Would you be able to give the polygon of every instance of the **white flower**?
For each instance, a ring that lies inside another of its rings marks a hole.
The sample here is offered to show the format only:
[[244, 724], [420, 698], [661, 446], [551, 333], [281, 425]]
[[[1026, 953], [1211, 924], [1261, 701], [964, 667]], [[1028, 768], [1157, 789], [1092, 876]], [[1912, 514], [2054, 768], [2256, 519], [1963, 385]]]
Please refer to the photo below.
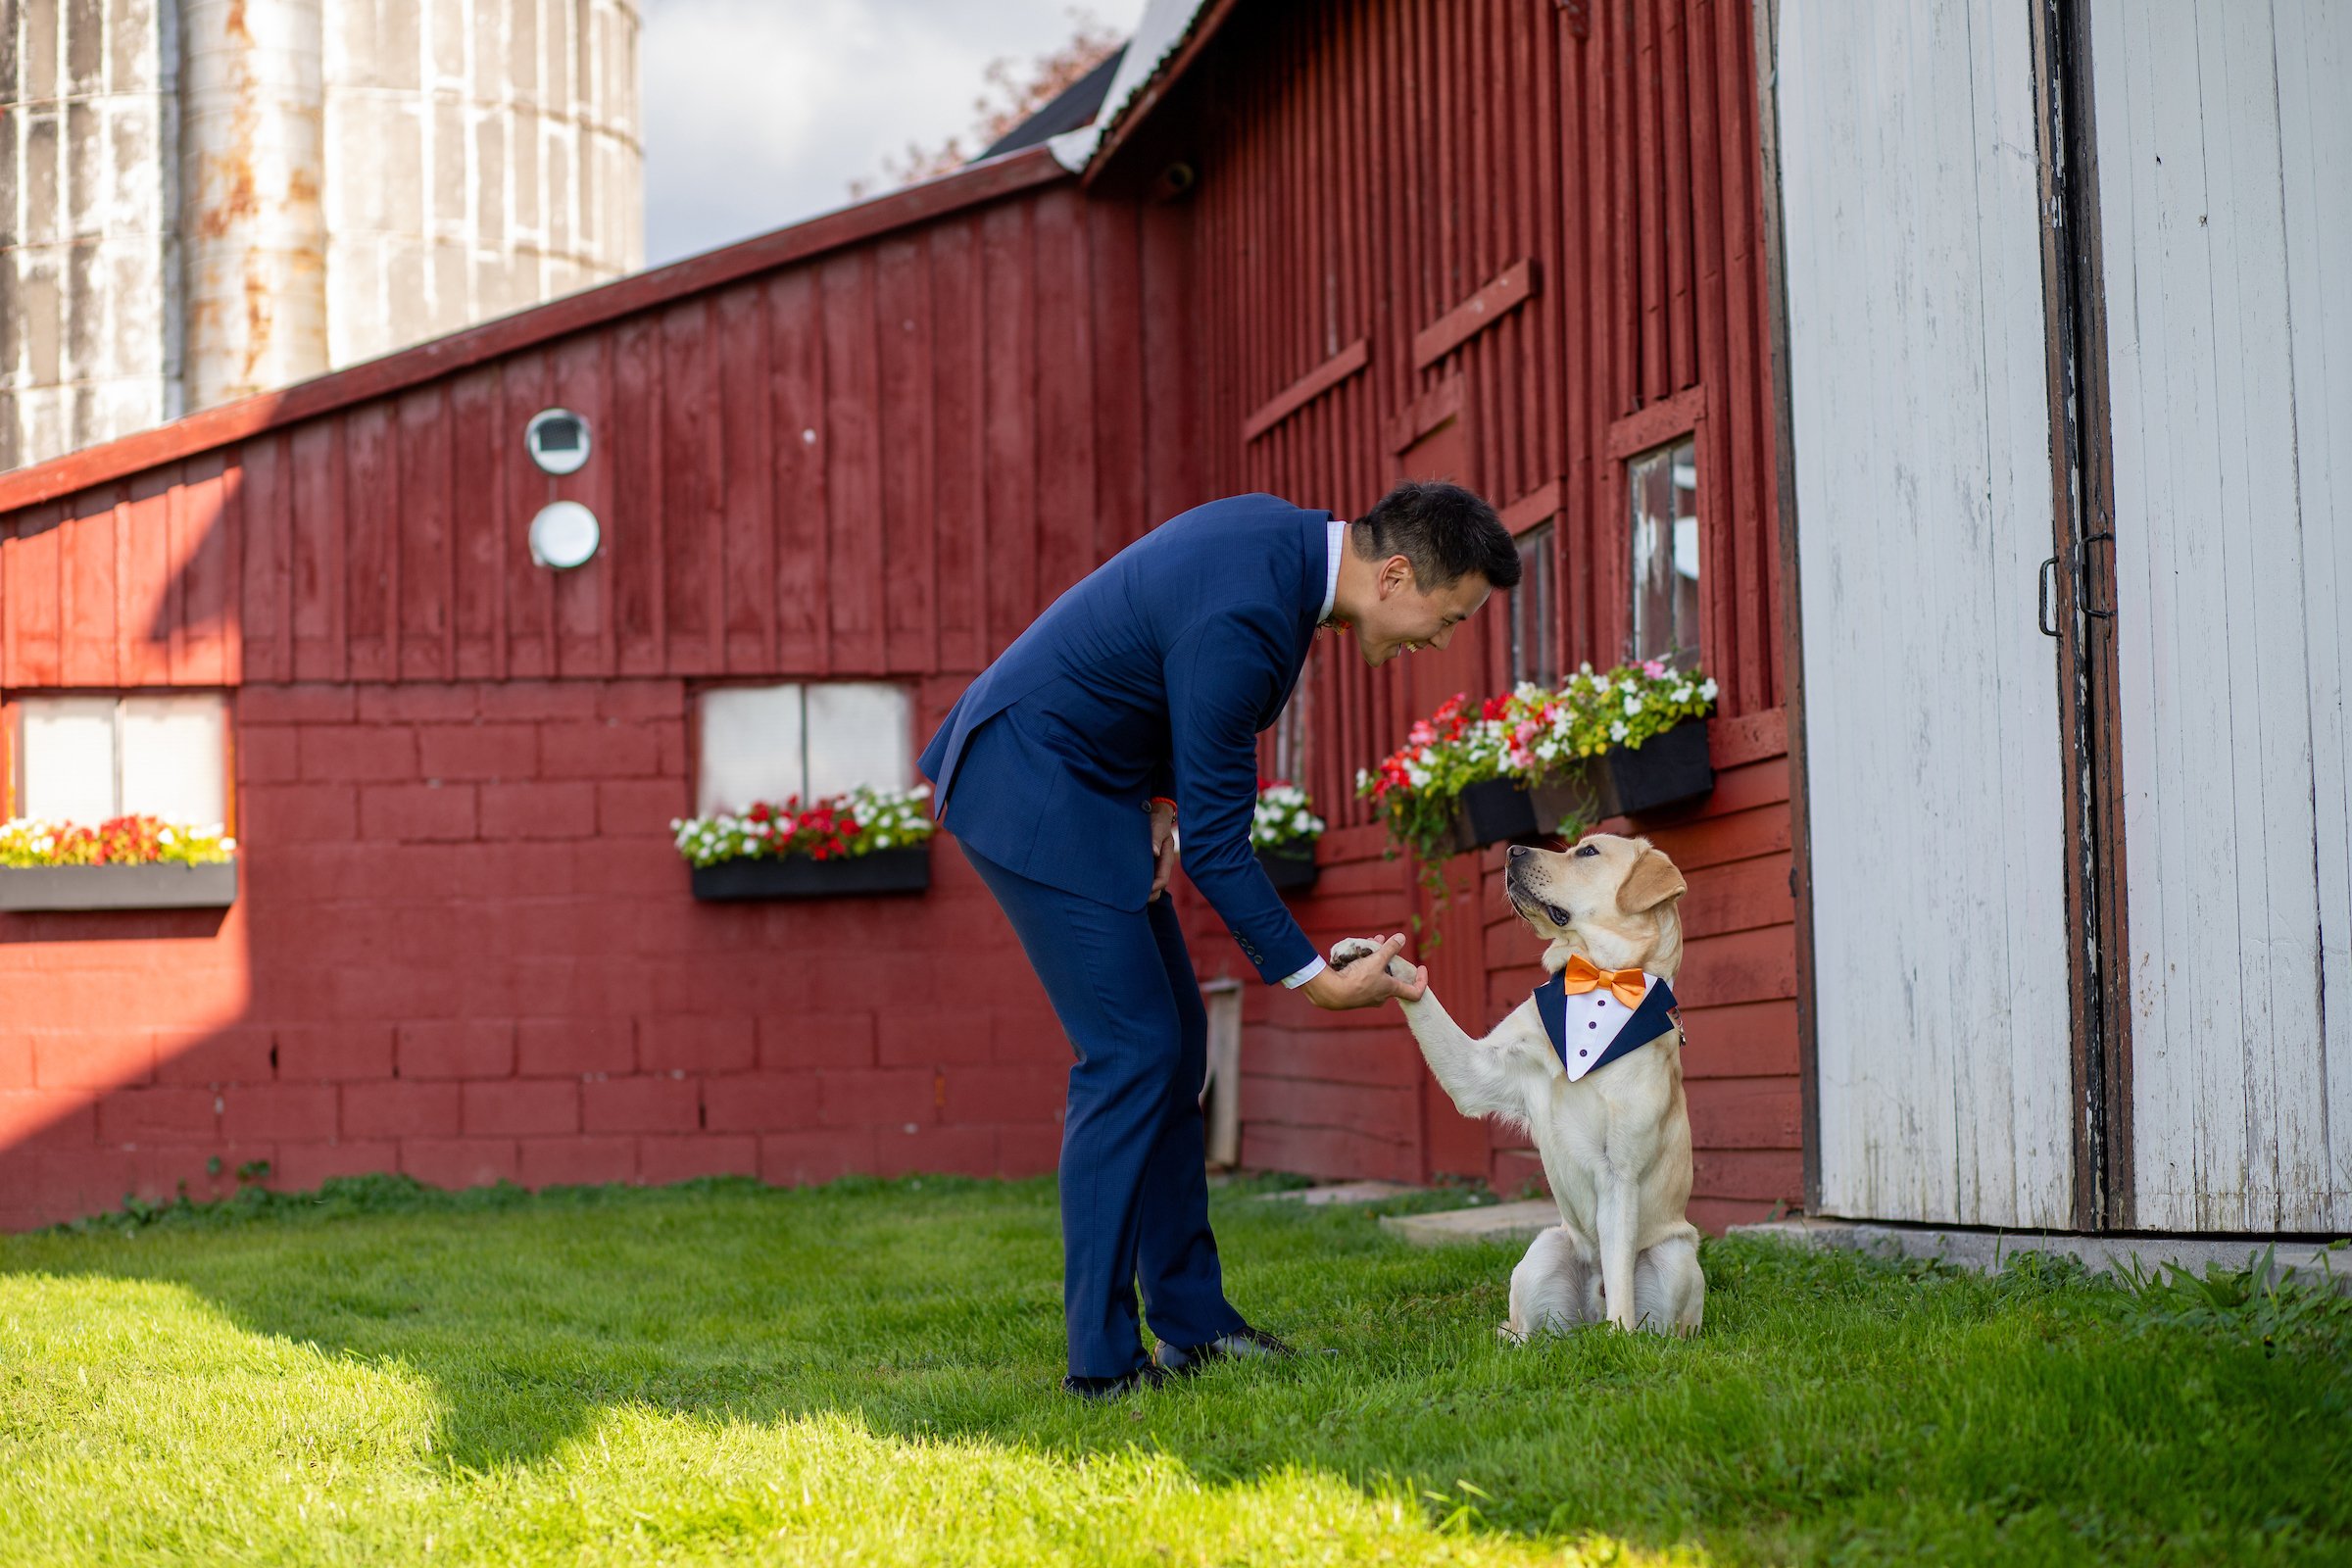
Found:
[[1717, 682], [1711, 676], [1699, 687], [1699, 693], [1702, 698], [1711, 702], [1716, 698], [1718, 690]]
[[1642, 708], [1642, 703], [1639, 696], [1628, 695], [1624, 703], [1624, 710], [1629, 716], [1641, 712]]
[[1625, 723], [1620, 720], [1612, 723], [1609, 730], [1612, 740], [1622, 743], [1626, 739], [1629, 732]]

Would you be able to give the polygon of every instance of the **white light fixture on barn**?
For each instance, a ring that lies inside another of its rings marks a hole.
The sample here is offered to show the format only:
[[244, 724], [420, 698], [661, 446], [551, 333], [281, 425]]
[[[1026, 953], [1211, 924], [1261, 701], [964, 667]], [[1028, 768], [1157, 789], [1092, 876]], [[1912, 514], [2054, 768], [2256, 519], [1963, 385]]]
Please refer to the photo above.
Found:
[[552, 502], [537, 513], [529, 527], [529, 543], [534, 564], [565, 570], [582, 564], [594, 556], [600, 543], [600, 526], [594, 512], [577, 502], [567, 500]]
[[568, 410], [558, 407], [544, 410], [530, 419], [525, 432], [526, 448], [536, 466], [550, 475], [568, 475], [583, 466], [589, 457], [591, 444], [590, 429], [585, 418]]

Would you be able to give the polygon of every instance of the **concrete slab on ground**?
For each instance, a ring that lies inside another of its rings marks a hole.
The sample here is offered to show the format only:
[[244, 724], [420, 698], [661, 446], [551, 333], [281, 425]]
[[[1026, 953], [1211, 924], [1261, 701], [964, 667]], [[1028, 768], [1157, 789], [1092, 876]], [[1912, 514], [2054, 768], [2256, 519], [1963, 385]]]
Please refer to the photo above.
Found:
[[[1794, 1218], [1730, 1227], [1729, 1234], [1765, 1237], [1803, 1247], [1836, 1247], [1888, 1255], [1930, 1257], [1990, 1273], [2019, 1252], [2034, 1251], [2075, 1257], [2095, 1273], [2129, 1268], [2133, 1258], [2144, 1271], [2172, 1262], [2199, 1276], [2210, 1263], [2233, 1270], [2250, 1268], [2272, 1243], [2248, 1239], [2225, 1240], [2136, 1235], [2103, 1236], [1915, 1226], [1811, 1217]], [[2307, 1242], [2280, 1242], [2272, 1257], [2272, 1272], [2331, 1281], [2337, 1291], [2352, 1295], [2352, 1250], [2334, 1250]]]
[[1260, 1195], [1260, 1200], [1297, 1202], [1311, 1206], [1339, 1203], [1361, 1203], [1379, 1201], [1417, 1194], [1424, 1189], [1390, 1181], [1366, 1179], [1282, 1191]]
[[1525, 1243], [1544, 1230], [1559, 1223], [1559, 1210], [1554, 1200], [1544, 1199], [1477, 1206], [1425, 1214], [1383, 1216], [1379, 1222], [1384, 1229], [1405, 1241], [1424, 1246], [1470, 1242]]

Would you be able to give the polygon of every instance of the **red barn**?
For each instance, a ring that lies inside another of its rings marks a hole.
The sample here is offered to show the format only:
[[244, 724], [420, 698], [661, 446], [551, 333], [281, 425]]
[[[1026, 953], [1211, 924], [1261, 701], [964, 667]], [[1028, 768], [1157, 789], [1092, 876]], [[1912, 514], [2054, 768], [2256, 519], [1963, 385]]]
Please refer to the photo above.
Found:
[[[0, 713], [12, 816], [35, 807], [70, 750], [122, 809], [157, 776], [219, 802], [239, 847], [239, 888], [227, 907], [0, 913], [0, 1225], [24, 1226], [147, 1197], [224, 1192], [258, 1158], [288, 1188], [346, 1172], [404, 1170], [434, 1184], [661, 1181], [723, 1171], [787, 1182], [921, 1168], [1023, 1175], [1053, 1166], [1067, 1048], [987, 893], [944, 842], [923, 896], [725, 905], [693, 900], [667, 826], [729, 769], [775, 765], [799, 780], [903, 767], [964, 683], [1064, 586], [1154, 522], [1209, 496], [1261, 487], [1348, 515], [1404, 473], [1458, 476], [1502, 507], [1535, 569], [1446, 655], [1372, 673], [1338, 640], [1320, 646], [1266, 763], [1303, 778], [1331, 828], [1299, 915], [1314, 939], [1402, 928], [1422, 899], [1351, 782], [1441, 699], [1632, 652], [1635, 511], [1671, 523], [1701, 659], [1722, 685], [1706, 802], [1639, 823], [1688, 873], [1686, 1009], [1699, 1221], [1711, 1228], [1800, 1197], [1796, 972], [1775, 450], [1755, 64], [1748, 7], [1703, 0], [1157, 6], [1079, 172], [1037, 146], [775, 233], [0, 479]], [[1331, 1176], [1477, 1174], [1515, 1188], [1535, 1164], [1451, 1111], [1393, 1012], [1331, 1015], [1253, 984], [1244, 1004], [1243, 1162]], [[1502, 912], [1495, 851], [1450, 861], [1434, 979], [1497, 1013], [1533, 983], [1533, 943]], [[555, 499], [587, 506], [603, 544], [575, 569], [534, 564], [530, 520]], [[524, 426], [549, 407], [582, 416], [591, 450], [567, 475], [534, 466]], [[741, 710], [800, 712], [791, 757], [747, 762]], [[1202, 976], [1247, 974], [1216, 920], [1194, 900]]]

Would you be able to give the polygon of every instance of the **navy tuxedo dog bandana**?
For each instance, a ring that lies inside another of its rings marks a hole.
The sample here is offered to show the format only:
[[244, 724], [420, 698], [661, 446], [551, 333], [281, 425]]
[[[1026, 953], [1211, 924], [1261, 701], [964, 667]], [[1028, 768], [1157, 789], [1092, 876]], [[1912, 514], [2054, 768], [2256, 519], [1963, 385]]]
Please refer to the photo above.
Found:
[[[1583, 980], [1590, 989], [1569, 991], [1569, 972], [1555, 974], [1534, 990], [1534, 995], [1546, 1035], [1570, 1081], [1579, 1080], [1592, 1070], [1623, 1056], [1677, 1026], [1677, 1002], [1665, 978], [1642, 973], [1643, 989], [1638, 1005], [1629, 1006], [1611, 983]], [[1588, 977], [1594, 973], [1590, 965], [1572, 961], [1572, 967]], [[1629, 977], [1636, 971], [1613, 971]]]

